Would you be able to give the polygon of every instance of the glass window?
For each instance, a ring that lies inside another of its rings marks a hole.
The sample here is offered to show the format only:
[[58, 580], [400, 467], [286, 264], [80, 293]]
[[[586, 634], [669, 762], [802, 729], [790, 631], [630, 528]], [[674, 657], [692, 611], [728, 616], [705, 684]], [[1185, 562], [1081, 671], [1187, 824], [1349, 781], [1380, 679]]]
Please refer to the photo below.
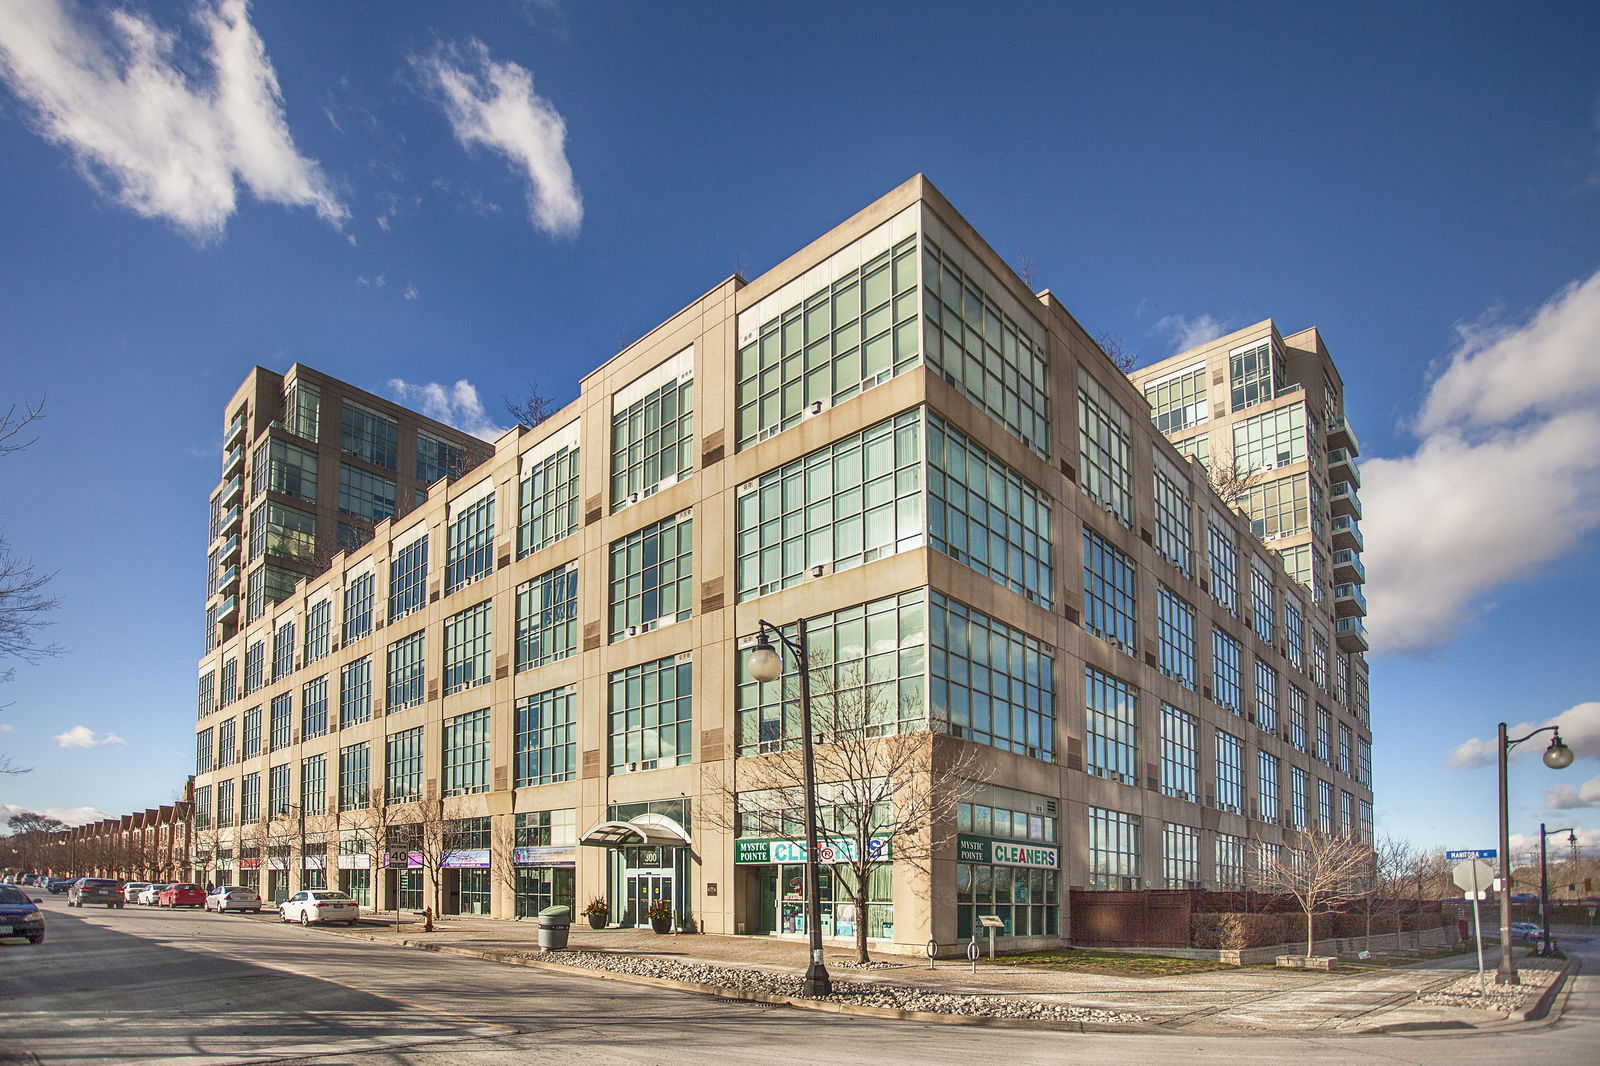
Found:
[[1137, 697], [1132, 687], [1125, 682], [1090, 667], [1085, 667], [1086, 731], [1087, 735], [1085, 772], [1137, 785]]
[[1171, 562], [1186, 576], [1192, 576], [1192, 550], [1191, 503], [1184, 484], [1170, 477], [1158, 466], [1154, 476], [1154, 507], [1156, 524], [1154, 545], [1159, 554]]
[[1157, 628], [1160, 669], [1164, 675], [1177, 681], [1193, 692], [1195, 688], [1196, 652], [1195, 609], [1165, 586], [1158, 586], [1158, 624]]
[[1272, 399], [1275, 394], [1274, 374], [1274, 358], [1270, 339], [1251, 346], [1237, 349], [1230, 353], [1229, 360], [1232, 410], [1239, 410]]
[[249, 759], [262, 754], [262, 708], [258, 706], [245, 711], [242, 717], [241, 742], [243, 759]]
[[308, 383], [296, 381], [289, 384], [285, 389], [283, 409], [284, 426], [288, 432], [314, 443], [319, 440], [320, 426], [320, 393], [317, 387]]
[[1208, 433], [1201, 433], [1186, 439], [1172, 441], [1174, 447], [1180, 455], [1193, 458], [1204, 468], [1209, 468], [1210, 456], [1210, 438]]
[[1228, 532], [1214, 523], [1209, 523], [1208, 548], [1211, 592], [1218, 603], [1233, 616], [1238, 617], [1238, 578], [1236, 549], [1233, 539]]
[[274, 633], [271, 678], [275, 682], [288, 676], [295, 669], [294, 656], [297, 649], [296, 641], [295, 622], [291, 619], [281, 624]]
[[645, 527], [612, 543], [610, 551], [610, 639], [614, 641], [689, 618], [692, 614], [692, 569], [693, 523], [687, 511]]
[[394, 420], [346, 400], [341, 404], [341, 452], [389, 470], [396, 470], [398, 424]]
[[239, 755], [237, 748], [237, 719], [229, 719], [221, 724], [218, 728], [217, 766], [222, 767], [231, 765], [238, 761]]
[[1135, 576], [1132, 560], [1091, 529], [1085, 526], [1083, 535], [1084, 551], [1084, 592], [1083, 629], [1133, 655], [1137, 647], [1137, 628], [1135, 614]]
[[1219, 809], [1240, 813], [1244, 810], [1243, 744], [1239, 738], [1220, 730], [1216, 734], [1216, 801]]
[[1276, 732], [1278, 728], [1278, 672], [1265, 661], [1258, 658], [1255, 665], [1256, 687], [1256, 723], [1259, 728], [1268, 732]]
[[575, 733], [575, 687], [569, 686], [524, 697], [516, 703], [514, 766], [514, 788], [574, 780], [576, 766]]
[[369, 745], [364, 742], [343, 747], [339, 750], [339, 768], [338, 801], [340, 811], [364, 809], [372, 805], [370, 785], [370, 760]]
[[265, 648], [263, 641], [254, 641], [247, 645], [245, 661], [244, 695], [249, 695], [262, 687], [264, 683]]
[[340, 677], [340, 727], [344, 728], [354, 724], [369, 721], [372, 715], [371, 659], [368, 655], [342, 666]]
[[216, 710], [216, 691], [217, 675], [216, 671], [212, 670], [199, 676], [197, 683], [197, 717], [202, 720]]
[[228, 779], [217, 782], [217, 802], [216, 823], [220, 828], [234, 825], [237, 810], [235, 803], [235, 792], [236, 784], [234, 780]]
[[265, 456], [259, 448], [256, 457], [256, 478], [260, 478], [262, 469], [266, 469], [265, 484], [255, 488], [258, 495], [264, 489], [283, 494], [310, 503], [317, 502], [317, 452], [279, 440], [272, 440], [266, 447]]
[[1307, 796], [1308, 774], [1302, 767], [1290, 766], [1290, 827], [1304, 831], [1309, 825], [1307, 805]]
[[1324, 708], [1318, 707], [1316, 711], [1315, 756], [1320, 763], [1331, 764], [1331, 742], [1332, 720], [1330, 712]]
[[260, 821], [261, 817], [261, 781], [259, 773], [250, 773], [242, 776], [240, 788], [240, 816], [241, 824]]
[[1215, 702], [1237, 714], [1243, 714], [1241, 651], [1239, 643], [1222, 629], [1213, 629], [1213, 694]]
[[519, 672], [570, 657], [577, 649], [576, 601], [577, 587], [577, 565], [569, 563], [531, 579], [518, 587], [516, 594], [515, 668]]
[[1332, 784], [1324, 780], [1318, 779], [1318, 831], [1324, 835], [1332, 835], [1334, 831], [1334, 790]]
[[404, 708], [423, 705], [425, 697], [425, 629], [409, 635], [389, 645], [387, 656], [387, 683], [386, 704], [388, 714]]
[[1241, 476], [1305, 460], [1307, 442], [1304, 404], [1293, 404], [1236, 422], [1233, 427], [1233, 453], [1236, 466]]
[[304, 655], [304, 665], [308, 665], [328, 655], [330, 651], [331, 627], [331, 601], [323, 600], [311, 605], [307, 610], [307, 616]]
[[303, 740], [308, 740], [326, 733], [328, 728], [328, 678], [324, 676], [307, 681], [302, 687], [301, 705], [302, 721], [301, 731]]
[[372, 574], [368, 573], [350, 579], [346, 586], [344, 595], [343, 630], [343, 643], [347, 645], [370, 634], [372, 629], [375, 581]]
[[1250, 518], [1252, 534], [1263, 540], [1270, 541], [1307, 532], [1310, 520], [1309, 497], [1309, 481], [1305, 476], [1297, 475], [1282, 478], [1251, 487], [1238, 498], [1237, 505]]
[[1080, 485], [1090, 498], [1113, 513], [1126, 526], [1132, 526], [1132, 490], [1131, 419], [1087, 371], [1079, 371], [1079, 444], [1082, 466]]
[[1199, 858], [1200, 833], [1198, 829], [1180, 824], [1166, 823], [1163, 828], [1163, 870], [1165, 887], [1169, 889], [1198, 888], [1200, 875]]
[[692, 758], [692, 666], [688, 654], [656, 660], [613, 672], [609, 676], [609, 773], [688, 764]]
[[1292, 747], [1303, 752], [1307, 750], [1309, 701], [1307, 694], [1293, 684], [1288, 686], [1289, 700], [1289, 740]]
[[196, 774], [202, 774], [210, 772], [213, 767], [213, 749], [214, 731], [208, 728], [196, 733]]
[[1257, 776], [1258, 812], [1261, 821], [1276, 822], [1280, 816], [1280, 762], [1277, 757], [1265, 751], [1259, 751], [1258, 756]]
[[428, 537], [424, 535], [401, 549], [390, 562], [388, 620], [392, 622], [426, 606], [426, 583], [428, 559]]
[[918, 408], [842, 439], [764, 475], [737, 497], [736, 540], [738, 596], [741, 602], [809, 580], [817, 567], [841, 570], [924, 545], [926, 538], [923, 518], [921, 412]]
[[1141, 886], [1141, 820], [1139, 816], [1091, 806], [1088, 810], [1089, 833], [1090, 889], [1121, 890], [1136, 889]]
[[492, 650], [492, 601], [486, 601], [447, 618], [444, 630], [444, 694], [448, 695], [472, 687], [488, 683], [492, 678], [491, 660]]
[[469, 458], [464, 450], [427, 433], [419, 431], [416, 435], [416, 478], [421, 485], [429, 485], [443, 477], [458, 477], [468, 469]]
[[929, 534], [933, 547], [1043, 607], [1050, 608], [1053, 582], [1050, 535], [1051, 503], [1036, 487], [935, 414], [928, 417], [927, 461]]
[[268, 787], [268, 804], [267, 811], [268, 817], [279, 817], [289, 812], [291, 806], [290, 777], [291, 769], [289, 765], [284, 764], [269, 768]]
[[1161, 714], [1161, 790], [1163, 794], [1192, 802], [1198, 801], [1198, 736], [1194, 716], [1164, 703]]
[[237, 661], [233, 659], [228, 659], [223, 662], [221, 674], [221, 704], [225, 706], [233, 702], [238, 698], [237, 687]]
[[301, 766], [301, 809], [308, 815], [318, 815], [326, 813], [327, 807], [326, 755], [319, 754], [303, 758]]
[[488, 792], [491, 748], [490, 709], [483, 709], [444, 720], [443, 732], [443, 795], [448, 796]]
[[518, 557], [523, 557], [554, 543], [576, 531], [579, 517], [579, 448], [568, 446], [541, 460], [526, 471], [519, 482]]
[[269, 747], [272, 751], [290, 746], [293, 726], [293, 693], [285, 693], [273, 697], [270, 702], [268, 738]]
[[1251, 592], [1251, 607], [1250, 620], [1252, 628], [1258, 637], [1267, 644], [1272, 644], [1275, 637], [1275, 590], [1272, 577], [1253, 565], [1250, 568]]
[[297, 508], [269, 500], [253, 510], [250, 525], [250, 555], [252, 559], [268, 554], [304, 561], [310, 561], [315, 555], [315, 515]]
[[386, 743], [386, 800], [392, 803], [413, 801], [422, 798], [424, 771], [424, 732], [421, 726], [388, 736]]
[[1143, 388], [1146, 400], [1150, 403], [1152, 420], [1160, 433], [1168, 435], [1204, 422], [1208, 419], [1207, 394], [1207, 366], [1203, 363], [1179, 370], [1147, 383]]
[[622, 409], [614, 412], [612, 423], [612, 510], [616, 511], [634, 501], [691, 475], [694, 469], [693, 438], [694, 382], [690, 376], [669, 381]]
[[[1045, 761], [1054, 761], [1054, 656], [1050, 645], [939, 593], [932, 593], [929, 683], [933, 719], [946, 721], [952, 735]], [[901, 696], [901, 729], [920, 718], [921, 681], [904, 676], [921, 653], [921, 647], [911, 646], [913, 663], [906, 663], [907, 612], [902, 607]]]
[[1230, 834], [1218, 833], [1215, 842], [1215, 857], [1217, 889], [1224, 891], [1243, 889], [1245, 883], [1245, 861], [1246, 847], [1244, 838]]
[[448, 533], [445, 593], [450, 594], [469, 584], [490, 574], [493, 569], [493, 542], [495, 523], [495, 496], [491, 493], [479, 501], [460, 510], [450, 522]]
[[1294, 599], [1285, 599], [1285, 618], [1286, 656], [1291, 665], [1298, 669], [1304, 669], [1304, 618], [1302, 610]]
[[340, 463], [339, 513], [354, 516], [375, 523], [396, 514], [396, 486], [394, 480], [342, 463]]

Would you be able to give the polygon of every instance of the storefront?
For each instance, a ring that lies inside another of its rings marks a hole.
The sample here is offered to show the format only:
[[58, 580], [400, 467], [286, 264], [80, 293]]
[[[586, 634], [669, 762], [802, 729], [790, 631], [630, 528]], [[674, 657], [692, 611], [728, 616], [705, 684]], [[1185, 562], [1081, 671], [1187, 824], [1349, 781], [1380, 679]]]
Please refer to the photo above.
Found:
[[607, 848], [610, 852], [608, 878], [612, 922], [627, 927], [649, 927], [648, 911], [655, 904], [663, 902], [672, 909], [680, 925], [692, 918], [690, 884], [691, 854], [689, 832], [679, 820], [667, 814], [646, 810], [629, 818], [608, 820], [590, 828], [579, 837], [579, 845]]
[[[747, 905], [746, 930], [757, 935], [806, 935], [805, 915], [807, 895], [804, 842], [785, 839], [741, 838], [735, 844], [735, 864]], [[820, 922], [823, 937], [854, 938], [859, 922], [865, 921], [868, 939], [893, 939], [893, 867], [888, 838], [874, 838], [867, 844], [875, 862], [867, 876], [867, 906], [864, 916], [852, 900], [855, 870], [848, 864], [856, 849], [854, 840], [832, 840], [819, 844]]]
[[957, 935], [964, 940], [981, 931], [980, 916], [995, 916], [1003, 923], [998, 936], [1053, 940], [1060, 937], [1060, 888], [1061, 850], [1058, 844], [1058, 823], [1055, 800], [993, 785], [978, 789], [973, 801], [957, 804], [956, 877]]
[[444, 854], [441, 875], [443, 887], [444, 913], [488, 916], [491, 912], [492, 891], [490, 877], [491, 854], [489, 848], [452, 850]]

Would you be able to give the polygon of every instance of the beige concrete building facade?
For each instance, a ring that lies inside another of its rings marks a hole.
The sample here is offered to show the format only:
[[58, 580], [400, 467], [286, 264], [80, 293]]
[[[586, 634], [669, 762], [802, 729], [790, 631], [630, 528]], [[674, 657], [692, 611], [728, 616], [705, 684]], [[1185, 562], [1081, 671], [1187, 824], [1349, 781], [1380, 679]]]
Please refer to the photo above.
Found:
[[[536, 427], [508, 430], [482, 464], [436, 483], [408, 514], [375, 523], [371, 538], [222, 636], [201, 661], [196, 784], [197, 864], [211, 879], [252, 881], [274, 895], [308, 884], [339, 884], [376, 908], [430, 906], [507, 917], [604, 896], [611, 921], [643, 925], [648, 904], [664, 900], [684, 926], [734, 934], [803, 936], [803, 847], [792, 816], [741, 785], [797, 739], [792, 691], [750, 681], [743, 664], [760, 623], [806, 620], [812, 652], [886, 706], [879, 729], [929, 737], [930, 765], [916, 772], [953, 798], [927, 862], [911, 861], [916, 841], [884, 840], [895, 861], [874, 876], [865, 913], [848, 903], [832, 870], [822, 931], [906, 952], [968, 936], [980, 915], [1000, 915], [1012, 946], [1066, 941], [1071, 888], [1237, 886], [1294, 824], [1370, 832], [1370, 732], [1362, 709], [1339, 707], [1349, 742], [1334, 741], [1332, 680], [1314, 676], [1310, 634], [1323, 609], [1151, 421], [1144, 398], [1049, 292], [1033, 294], [928, 181], [917, 176], [753, 281], [731, 277], [583, 378], [578, 399]], [[251, 692], [218, 690], [229, 663], [276, 644], [292, 658]], [[1317, 747], [1317, 710], [1328, 711], [1328, 745]], [[738, 816], [714, 813], [733, 794]], [[937, 780], [952, 761], [963, 780]]]

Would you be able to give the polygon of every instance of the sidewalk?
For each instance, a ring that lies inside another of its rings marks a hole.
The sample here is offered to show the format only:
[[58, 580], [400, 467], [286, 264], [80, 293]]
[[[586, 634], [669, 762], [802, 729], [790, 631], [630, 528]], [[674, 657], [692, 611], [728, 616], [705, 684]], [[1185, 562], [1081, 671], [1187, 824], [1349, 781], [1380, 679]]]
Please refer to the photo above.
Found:
[[[976, 975], [966, 959], [921, 960], [875, 953], [872, 969], [857, 969], [851, 948], [828, 946], [825, 959], [835, 983], [890, 991], [909, 988], [914, 993], [880, 1000], [914, 1008], [919, 1020], [961, 1021], [950, 1014], [977, 1013], [976, 1024], [1024, 1024], [1009, 1019], [1028, 1016], [1061, 1018], [1070, 1010], [1078, 1020], [1070, 1027], [1174, 1032], [1307, 1031], [1337, 1032], [1496, 1029], [1523, 1024], [1520, 1014], [1417, 1000], [1475, 972], [1476, 958], [1470, 954], [1394, 968], [1355, 973], [1322, 973], [1251, 967], [1187, 975], [1133, 978], [1057, 971], [1049, 968], [979, 962]], [[438, 921], [432, 934], [408, 918], [397, 930], [373, 914], [347, 935], [605, 978], [660, 983], [740, 995], [729, 986], [757, 990], [741, 997], [786, 1003], [783, 987], [806, 970], [807, 946], [802, 940], [698, 934], [659, 934], [637, 929], [592, 930], [579, 923], [571, 928], [568, 957], [539, 951], [535, 919], [512, 922], [454, 916]], [[879, 1002], [870, 995], [835, 997], [863, 1003]], [[928, 1008], [946, 1015], [936, 1019], [921, 1013]], [[882, 1008], [862, 1007], [860, 1013], [886, 1013]], [[889, 1010], [890, 1015], [909, 1016], [906, 1010]], [[1542, 978], [1529, 971], [1530, 985]]]

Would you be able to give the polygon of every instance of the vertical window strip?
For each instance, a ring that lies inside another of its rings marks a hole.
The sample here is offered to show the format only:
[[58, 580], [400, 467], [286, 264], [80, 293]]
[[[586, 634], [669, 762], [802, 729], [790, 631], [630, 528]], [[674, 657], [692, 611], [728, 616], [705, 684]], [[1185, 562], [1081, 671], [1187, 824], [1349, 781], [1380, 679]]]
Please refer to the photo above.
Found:
[[690, 763], [692, 751], [692, 665], [687, 655], [660, 659], [613, 672], [608, 677], [609, 772], [617, 773]]
[[694, 383], [692, 379], [669, 382], [614, 414], [612, 424], [612, 460], [611, 507], [614, 512], [664, 487], [690, 476], [694, 470], [693, 436]]
[[446, 619], [444, 631], [444, 668], [443, 691], [447, 695], [492, 681], [492, 601], [485, 601]]
[[610, 640], [614, 641], [692, 617], [692, 567], [693, 523], [687, 512], [661, 520], [613, 542], [610, 553]]
[[428, 537], [424, 535], [402, 549], [390, 562], [388, 619], [391, 623], [425, 606], [428, 547]]
[[1213, 630], [1213, 697], [1216, 703], [1238, 715], [1243, 713], [1241, 658], [1241, 650], [1238, 641], [1219, 627]]
[[1194, 608], [1165, 586], [1158, 586], [1158, 657], [1159, 668], [1163, 674], [1193, 691], [1196, 686], [1196, 617]]
[[1199, 848], [1200, 837], [1199, 830], [1193, 827], [1167, 822], [1163, 827], [1163, 870], [1165, 887], [1171, 889], [1187, 889], [1198, 888], [1200, 879]]
[[[1044, 761], [1054, 761], [1054, 650], [1043, 642], [935, 591], [931, 594], [929, 664], [930, 707], [933, 719], [944, 722], [952, 735]], [[902, 625], [902, 728], [917, 726], [919, 702], [908, 707], [907, 693], [920, 702], [920, 679], [907, 676], [914, 669], [920, 673], [920, 647], [914, 647], [908, 663]]]
[[296, 638], [295, 623], [291, 620], [280, 625], [274, 635], [271, 678], [275, 682], [288, 676], [294, 669], [294, 654], [296, 650]]
[[1230, 614], [1238, 618], [1238, 580], [1236, 548], [1231, 536], [1215, 523], [1208, 523], [1208, 554], [1211, 590], [1214, 598]]
[[1251, 594], [1251, 626], [1258, 637], [1267, 644], [1273, 644], [1275, 637], [1275, 590], [1272, 577], [1251, 565], [1250, 570]]
[[339, 748], [338, 810], [345, 811], [364, 809], [371, 806], [370, 783], [370, 755], [368, 743], [363, 742]]
[[490, 743], [490, 709], [484, 709], [447, 719], [443, 728], [443, 795], [448, 796], [483, 793], [489, 791]]
[[1085, 769], [1088, 773], [1137, 786], [1137, 699], [1134, 689], [1128, 683], [1090, 667], [1085, 667], [1086, 744]]
[[1079, 401], [1079, 444], [1082, 467], [1080, 484], [1090, 498], [1113, 513], [1123, 525], [1131, 528], [1133, 522], [1132, 495], [1131, 419], [1087, 372], [1080, 372]]
[[272, 751], [290, 746], [293, 724], [293, 693], [285, 693], [273, 697], [270, 702], [268, 746]]
[[450, 594], [492, 572], [495, 504], [495, 497], [493, 493], [465, 509], [451, 521], [448, 530], [446, 569], [446, 594]]
[[323, 753], [302, 758], [300, 804], [306, 815], [320, 815], [326, 813], [327, 804], [326, 757]]
[[1216, 804], [1219, 809], [1243, 814], [1244, 810], [1243, 744], [1238, 737], [1220, 730], [1216, 734]]
[[341, 404], [341, 452], [389, 470], [396, 470], [397, 464], [398, 422], [346, 400]]
[[372, 715], [371, 656], [364, 656], [343, 666], [340, 673], [340, 728], [369, 721]]
[[1280, 818], [1280, 760], [1275, 756], [1265, 751], [1258, 751], [1257, 788], [1258, 815], [1261, 820], [1268, 822], [1277, 822]]
[[409, 635], [389, 645], [387, 656], [386, 712], [391, 714], [400, 709], [422, 705], [425, 699], [425, 629]]
[[308, 681], [302, 686], [301, 701], [301, 728], [302, 740], [308, 740], [325, 734], [328, 729], [328, 680], [325, 675]]
[[303, 665], [308, 665], [328, 655], [330, 651], [332, 606], [330, 600], [322, 600], [310, 606], [307, 612]]
[[413, 801], [422, 798], [424, 763], [424, 730], [420, 726], [389, 736], [386, 741], [385, 799], [390, 803]]
[[1165, 795], [1193, 802], [1198, 801], [1198, 735], [1194, 716], [1163, 702], [1161, 712], [1161, 791]]
[[1270, 340], [1265, 340], [1256, 345], [1231, 352], [1229, 358], [1231, 393], [1231, 409], [1236, 411], [1270, 400], [1275, 394], [1274, 376], [1274, 359]]
[[375, 582], [373, 575], [368, 573], [351, 579], [345, 588], [342, 637], [345, 646], [372, 633], [372, 618]]
[[1118, 811], [1091, 806], [1088, 810], [1089, 833], [1090, 889], [1122, 890], [1139, 888], [1141, 881], [1141, 817]]
[[1293, 684], [1288, 687], [1289, 697], [1289, 741], [1292, 747], [1303, 752], [1307, 750], [1308, 718], [1309, 699], [1306, 693]]
[[519, 586], [516, 593], [515, 669], [520, 672], [571, 657], [577, 650], [576, 600], [578, 575], [576, 564], [567, 564], [533, 578]]
[[566, 447], [538, 462], [523, 475], [519, 487], [518, 557], [522, 558], [562, 539], [576, 531], [579, 517], [579, 448]]
[[514, 766], [514, 788], [574, 780], [576, 767], [575, 732], [575, 688], [569, 686], [524, 697], [516, 703]]
[[1278, 672], [1265, 661], [1258, 658], [1255, 663], [1255, 677], [1256, 723], [1259, 729], [1276, 734], [1278, 727]]
[[1084, 586], [1083, 629], [1133, 654], [1137, 646], [1137, 630], [1135, 614], [1135, 573], [1132, 560], [1093, 530], [1085, 526], [1083, 534], [1084, 552]]
[[1175, 565], [1183, 575], [1192, 576], [1192, 547], [1191, 502], [1184, 488], [1168, 477], [1158, 468], [1154, 475], [1154, 507], [1156, 524], [1154, 545], [1158, 553]]

